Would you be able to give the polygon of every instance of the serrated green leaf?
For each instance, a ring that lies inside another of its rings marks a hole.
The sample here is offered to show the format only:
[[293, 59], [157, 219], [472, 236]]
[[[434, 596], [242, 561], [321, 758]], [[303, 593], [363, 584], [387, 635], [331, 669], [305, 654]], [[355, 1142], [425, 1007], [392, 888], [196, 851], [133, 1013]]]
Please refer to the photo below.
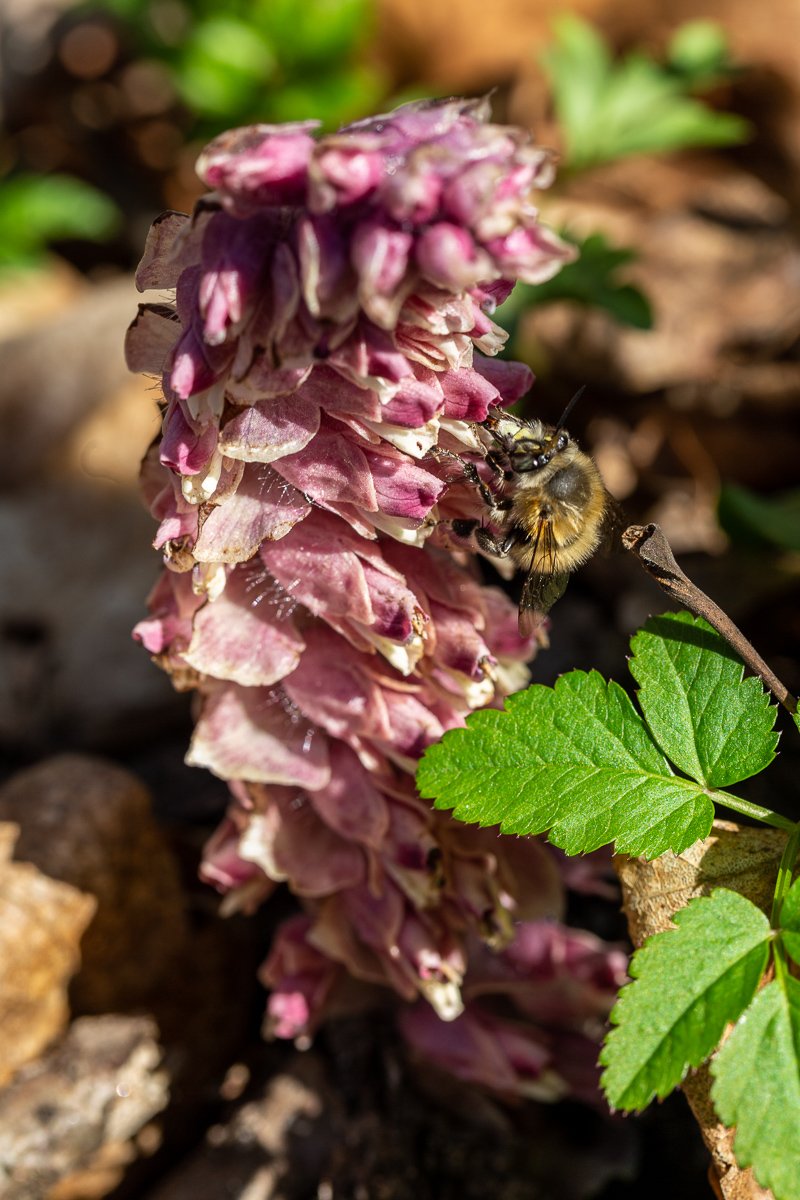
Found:
[[422, 796], [435, 799], [437, 808], [452, 809], [458, 819], [483, 825], [500, 825], [503, 832], [529, 835], [549, 830], [549, 839], [570, 854], [584, 853], [615, 841], [618, 852], [654, 857], [669, 849], [679, 852], [709, 833], [713, 816], [712, 800], [696, 783], [676, 777], [623, 689], [594, 672], [574, 671], [560, 678], [553, 689], [537, 685], [508, 699], [505, 712], [482, 711], [469, 716], [466, 729], [450, 731], [424, 754], [416, 778]]
[[731, 484], [723, 484], [718, 501], [718, 517], [723, 528], [732, 540], [745, 545], [772, 546], [787, 550], [800, 551], [800, 490], [796, 489], [769, 497], [761, 496], [751, 490]]
[[751, 1166], [759, 1183], [772, 1191], [777, 1200], [800, 1200], [800, 1065], [797, 1060], [800, 1043], [800, 984], [792, 977], [770, 983], [759, 992], [724, 1044], [712, 1065], [713, 1077], [712, 1100], [721, 1119], [727, 1126], [735, 1126], [734, 1151], [740, 1167]]
[[716, 1047], [727, 1023], [736, 1020], [751, 1000], [767, 963], [771, 933], [767, 917], [754, 905], [736, 892], [720, 888], [707, 897], [694, 899], [674, 916], [677, 928], [653, 936], [634, 956], [629, 969], [634, 981], [623, 989], [609, 1019], [616, 1026], [609, 1034], [599, 1059], [605, 1069], [601, 1082], [611, 1106], [629, 1111], [643, 1109], [655, 1097], [664, 1098], [679, 1084], [689, 1068], [699, 1066]]
[[781, 908], [779, 920], [781, 940], [787, 952], [795, 963], [800, 964], [800, 879], [796, 879], [786, 895]]
[[629, 667], [639, 686], [638, 697], [646, 720], [660, 748], [680, 769], [706, 787], [721, 788], [759, 773], [774, 759], [778, 737], [774, 730], [776, 711], [758, 678], [743, 679], [743, 665], [722, 637], [703, 620], [683, 611], [651, 618], [632, 640], [633, 657]]

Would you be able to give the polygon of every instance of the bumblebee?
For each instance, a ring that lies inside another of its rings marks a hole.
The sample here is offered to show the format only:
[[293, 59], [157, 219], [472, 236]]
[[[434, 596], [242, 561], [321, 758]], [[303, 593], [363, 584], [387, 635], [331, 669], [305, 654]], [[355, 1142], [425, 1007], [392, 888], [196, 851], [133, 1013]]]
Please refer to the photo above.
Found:
[[474, 521], [455, 521], [452, 528], [457, 535], [468, 536], [473, 532], [480, 548], [492, 555], [510, 558], [519, 570], [527, 571], [519, 608], [520, 632], [526, 636], [535, 631], [540, 619], [564, 593], [570, 573], [589, 559], [609, 534], [614, 505], [592, 458], [582, 451], [563, 426], [565, 420], [581, 392], [572, 399], [557, 426], [547, 425], [536, 419], [524, 421], [495, 409], [479, 427], [488, 437], [486, 460], [497, 475], [491, 486], [482, 478], [474, 464], [465, 464], [467, 479], [478, 488], [488, 508], [487, 515], [497, 533]]

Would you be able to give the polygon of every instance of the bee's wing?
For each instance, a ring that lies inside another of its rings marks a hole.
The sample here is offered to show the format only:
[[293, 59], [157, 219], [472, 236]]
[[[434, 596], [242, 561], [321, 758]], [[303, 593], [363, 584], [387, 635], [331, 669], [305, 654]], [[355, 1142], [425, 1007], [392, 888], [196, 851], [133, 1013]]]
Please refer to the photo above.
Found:
[[525, 580], [519, 608], [519, 627], [521, 635], [527, 637], [535, 631], [541, 617], [545, 615], [565, 591], [569, 577], [568, 573], [562, 573], [545, 575], [532, 571]]
[[547, 517], [539, 517], [532, 547], [532, 568], [524, 583], [519, 609], [519, 628], [523, 636], [528, 636], [535, 631], [539, 618], [547, 613], [552, 606], [564, 593], [568, 579], [568, 573], [557, 571], [557, 558], [552, 523]]

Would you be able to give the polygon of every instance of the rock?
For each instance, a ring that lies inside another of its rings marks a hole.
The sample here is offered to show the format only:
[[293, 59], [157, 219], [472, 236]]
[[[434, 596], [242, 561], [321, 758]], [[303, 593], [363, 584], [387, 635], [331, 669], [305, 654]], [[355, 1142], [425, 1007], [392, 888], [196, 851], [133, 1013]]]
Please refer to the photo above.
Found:
[[[5, 432], [0, 449], [0, 466], [4, 487], [30, 483], [33, 476], [40, 476], [45, 465], [64, 453], [65, 441], [74, 438], [82, 423], [91, 421], [99, 410], [118, 406], [118, 397], [132, 390], [131, 379], [123, 357], [124, 332], [137, 310], [138, 295], [131, 277], [126, 275], [89, 286], [76, 275], [71, 287], [64, 285], [65, 267], [56, 266], [33, 277], [43, 297], [50, 295], [49, 305], [40, 299], [38, 310], [31, 310], [31, 325], [3, 336], [4, 292], [0, 290], [0, 414]], [[143, 380], [134, 387], [127, 425], [137, 431], [136, 438], [123, 437], [122, 444], [132, 463], [139, 461], [150, 439], [149, 429], [157, 424], [155, 397]], [[24, 299], [33, 284], [13, 290]]]
[[48, 879], [35, 865], [10, 860], [19, 829], [13, 824], [0, 824], [0, 1086], [6, 1082], [19, 1067], [33, 1059], [62, 1031], [68, 1020], [67, 986], [80, 961], [79, 947], [81, 938], [95, 911], [95, 900], [69, 884]]
[[[161, 1058], [156, 1024], [147, 1017], [104, 1016], [75, 1020], [63, 1040], [42, 1060], [24, 1069], [0, 1095], [0, 1195], [6, 1200], [93, 1200], [109, 1193], [120, 1180], [128, 1163], [141, 1153], [134, 1138], [167, 1103], [169, 1093], [169, 1076], [159, 1065]], [[155, 1139], [139, 1138], [145, 1145]]]
[[212, 1200], [223, 1195], [232, 1200], [300, 1200], [311, 1195], [323, 1194], [326, 1167], [337, 1135], [343, 1131], [341, 1105], [330, 1092], [321, 1059], [313, 1054], [293, 1056], [292, 1060], [260, 1087], [256, 1096], [235, 1108], [227, 1121], [212, 1126], [207, 1132], [204, 1145], [148, 1194], [148, 1200]]
[[85, 1013], [128, 1011], [147, 1003], [158, 990], [183, 947], [186, 937], [183, 899], [175, 861], [153, 817], [149, 793], [133, 775], [105, 760], [79, 755], [61, 755], [15, 775], [0, 790], [0, 820], [16, 822], [20, 829], [15, 858], [32, 864], [46, 875], [94, 897], [98, 908], [81, 944], [82, 966], [70, 989], [74, 1011]]
[[166, 677], [152, 665], [146, 652], [130, 638], [133, 625], [145, 614], [145, 598], [160, 570], [159, 556], [152, 551], [153, 523], [134, 495], [107, 484], [84, 482], [46, 483], [37, 479], [34, 486], [15, 495], [0, 495], [0, 543], [3, 547], [3, 588], [0, 597], [0, 741], [13, 753], [41, 754], [59, 746], [100, 749], [123, 747], [163, 731], [166, 716], [185, 709], [185, 700], [176, 699]]

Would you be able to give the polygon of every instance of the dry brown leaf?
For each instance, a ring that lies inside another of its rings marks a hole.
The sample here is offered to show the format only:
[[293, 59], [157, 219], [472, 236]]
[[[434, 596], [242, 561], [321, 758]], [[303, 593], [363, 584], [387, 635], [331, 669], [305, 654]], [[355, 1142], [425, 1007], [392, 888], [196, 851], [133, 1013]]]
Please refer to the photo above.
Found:
[[95, 911], [95, 900], [72, 886], [47, 878], [34, 865], [12, 861], [11, 856], [18, 832], [17, 826], [2, 824], [0, 828], [0, 1087], [22, 1066], [37, 1056], [64, 1028], [68, 1020], [67, 987], [80, 962], [80, 940]]

